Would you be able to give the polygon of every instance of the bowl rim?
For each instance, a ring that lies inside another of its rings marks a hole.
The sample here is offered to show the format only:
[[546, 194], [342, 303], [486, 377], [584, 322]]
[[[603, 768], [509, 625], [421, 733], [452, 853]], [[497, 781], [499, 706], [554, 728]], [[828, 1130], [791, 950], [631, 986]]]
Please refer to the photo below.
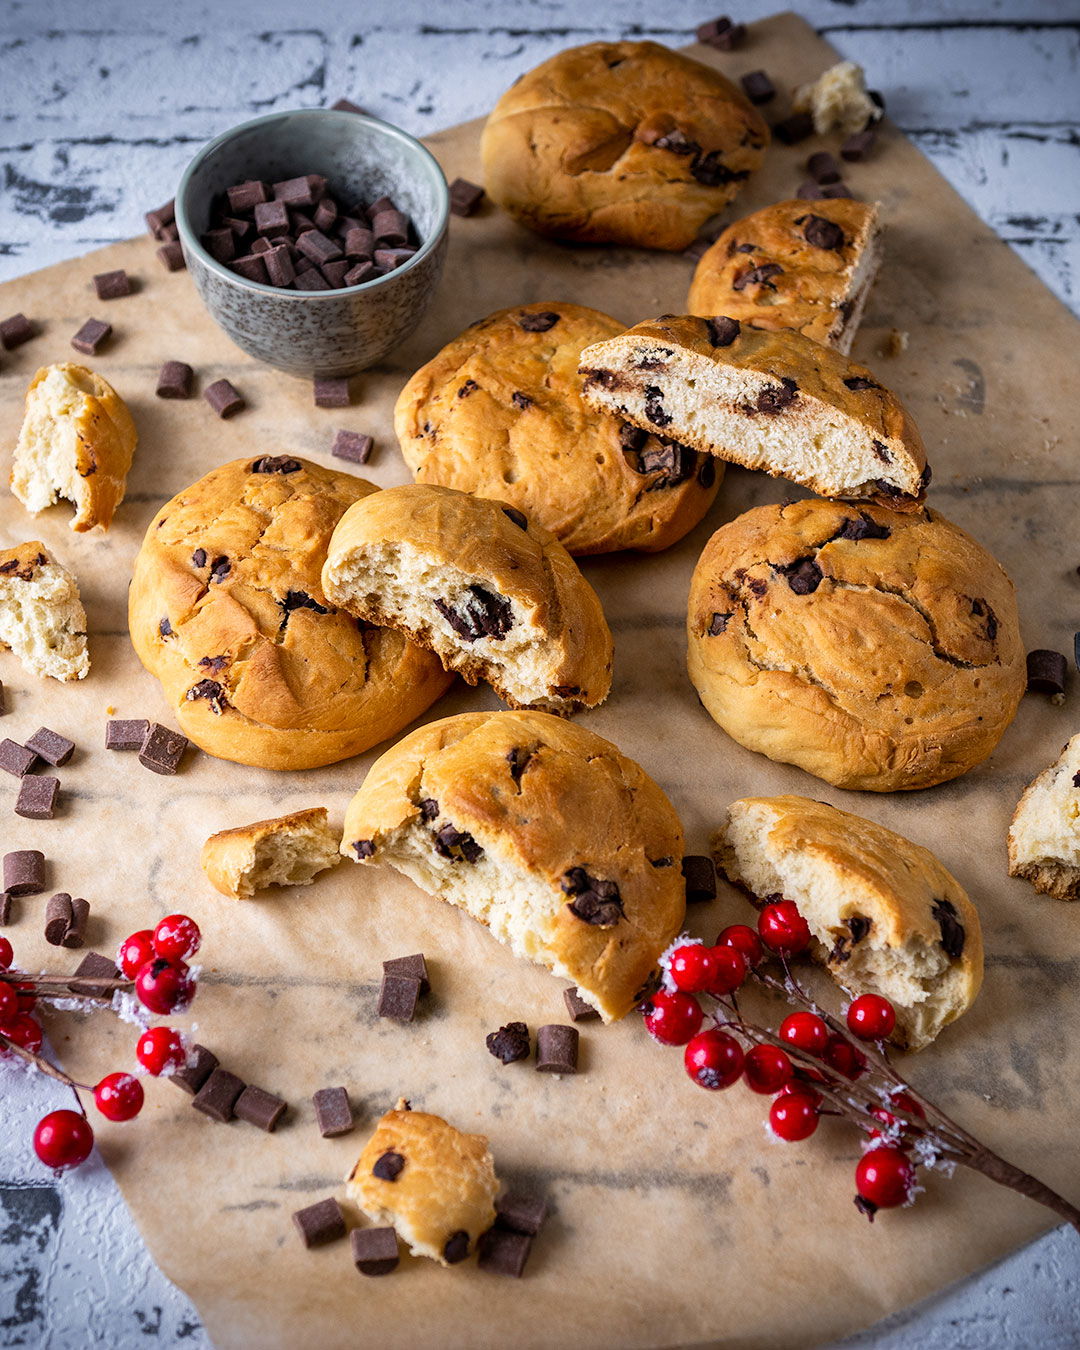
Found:
[[[370, 114], [323, 108], [302, 108], [268, 113], [235, 125], [206, 142], [195, 154], [184, 169], [176, 190], [174, 212], [178, 232], [184, 250], [193, 252], [201, 263], [228, 282], [256, 293], [271, 295], [285, 301], [307, 302], [333, 300], [366, 292], [407, 273], [439, 246], [448, 225], [450, 210], [449, 188], [442, 167], [427, 147], [403, 129]], [[345, 126], [355, 127], [360, 122], [404, 144], [432, 173], [437, 199], [437, 224], [414, 255], [403, 265], [381, 276], [359, 284], [322, 291], [293, 290], [250, 280], [229, 269], [206, 250], [191, 226], [186, 207], [186, 198], [195, 174], [209, 156], [241, 132], [273, 122], [298, 117], [302, 119], [320, 118], [341, 119]]]

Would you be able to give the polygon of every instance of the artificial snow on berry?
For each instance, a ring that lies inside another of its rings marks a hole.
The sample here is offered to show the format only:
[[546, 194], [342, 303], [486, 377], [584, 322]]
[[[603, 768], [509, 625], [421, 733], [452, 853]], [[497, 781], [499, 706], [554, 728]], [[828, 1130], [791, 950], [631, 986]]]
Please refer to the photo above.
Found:
[[710, 1029], [697, 1034], [687, 1043], [684, 1053], [684, 1064], [691, 1079], [704, 1089], [715, 1090], [730, 1087], [741, 1076], [744, 1063], [744, 1054], [741, 1046], [733, 1037], [717, 1029]]
[[696, 999], [689, 994], [681, 991], [671, 992], [660, 990], [647, 1001], [643, 1008], [645, 1025], [650, 1034], [660, 1043], [674, 1046], [686, 1044], [700, 1029], [703, 1016], [701, 1008]]
[[83, 1115], [71, 1110], [57, 1110], [46, 1115], [38, 1124], [34, 1133], [33, 1143], [36, 1154], [45, 1165], [57, 1171], [77, 1166], [86, 1160], [93, 1146], [94, 1138], [92, 1129]]
[[166, 1015], [187, 1009], [195, 995], [196, 985], [185, 963], [171, 961], [164, 958], [157, 958], [143, 966], [136, 975], [134, 985], [136, 995], [141, 1003], [151, 1012]]
[[151, 1075], [158, 1076], [170, 1069], [175, 1071], [186, 1063], [187, 1049], [181, 1033], [173, 1028], [159, 1026], [146, 1029], [137, 1041], [136, 1056], [140, 1063]]
[[172, 914], [161, 920], [153, 931], [153, 943], [156, 954], [169, 960], [182, 961], [188, 959], [199, 950], [201, 943], [201, 933], [196, 923], [188, 916], [181, 914]]
[[762, 942], [771, 950], [782, 956], [790, 956], [800, 953], [810, 945], [811, 933], [808, 925], [793, 902], [781, 900], [765, 905], [758, 917], [758, 931]]
[[846, 1016], [849, 1029], [854, 1035], [863, 1040], [875, 1040], [884, 1039], [891, 1035], [896, 1023], [896, 1016], [894, 1006], [884, 997], [874, 994], [864, 994], [855, 999], [848, 1008]]
[[117, 1072], [106, 1076], [94, 1087], [94, 1097], [97, 1108], [107, 1119], [116, 1122], [128, 1121], [138, 1115], [144, 1103], [144, 1092], [141, 1084], [129, 1073]]
[[874, 1210], [901, 1206], [908, 1202], [912, 1195], [915, 1182], [915, 1170], [910, 1158], [900, 1149], [887, 1144], [872, 1149], [863, 1155], [856, 1167], [856, 1183], [857, 1197], [864, 1203], [860, 1206], [872, 1219]]

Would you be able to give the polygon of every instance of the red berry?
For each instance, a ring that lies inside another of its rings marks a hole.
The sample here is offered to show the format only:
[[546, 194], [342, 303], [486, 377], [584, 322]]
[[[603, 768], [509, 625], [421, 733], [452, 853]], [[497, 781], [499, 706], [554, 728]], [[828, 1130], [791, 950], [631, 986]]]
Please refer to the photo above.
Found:
[[877, 1040], [887, 1038], [892, 1032], [896, 1023], [896, 1015], [893, 1005], [885, 998], [875, 994], [864, 994], [855, 999], [847, 1010], [847, 1024], [851, 1032], [861, 1040]]
[[[904, 1114], [902, 1118], [884, 1107], [875, 1108], [871, 1113], [883, 1126], [884, 1130], [894, 1135], [898, 1133], [905, 1138], [917, 1137], [923, 1132], [915, 1126], [905, 1123], [914, 1117], [921, 1120], [925, 1119], [925, 1112], [921, 1104], [907, 1093], [902, 1092], [891, 1095], [889, 1102]], [[882, 1138], [884, 1131], [870, 1130], [870, 1138]]]
[[13, 949], [9, 940], [5, 937], [0, 936], [0, 969], [6, 970], [10, 968], [13, 958]]
[[184, 1010], [189, 1006], [196, 993], [196, 984], [185, 963], [159, 958], [145, 964], [135, 976], [135, 992], [138, 998], [148, 1010], [154, 1013], [165, 1015]]
[[71, 1110], [57, 1110], [46, 1115], [38, 1124], [35, 1130], [33, 1143], [36, 1154], [45, 1165], [56, 1170], [60, 1170], [77, 1166], [86, 1160], [90, 1153], [94, 1140], [92, 1128], [83, 1115]]
[[770, 1095], [783, 1089], [791, 1080], [793, 1071], [791, 1062], [787, 1054], [781, 1048], [766, 1044], [756, 1046], [746, 1053], [744, 1071], [747, 1084], [752, 1091], [765, 1095]]
[[3, 1026], [3, 1034], [10, 1040], [22, 1048], [36, 1054], [42, 1049], [43, 1033], [39, 1023], [27, 1013], [19, 1012]]
[[15, 986], [18, 992], [18, 1004], [20, 1012], [28, 1013], [32, 1011], [36, 1005], [36, 995], [33, 991], [32, 983], [28, 981], [19, 981]]
[[711, 949], [699, 944], [688, 944], [676, 948], [672, 953], [668, 966], [671, 979], [677, 989], [690, 993], [706, 991], [711, 986], [715, 964]]
[[158, 1076], [168, 1068], [177, 1069], [184, 1065], [187, 1055], [186, 1047], [181, 1033], [172, 1028], [160, 1026], [147, 1029], [139, 1038], [136, 1048], [136, 1056], [140, 1063], [151, 1075]]
[[655, 1040], [668, 1045], [684, 1045], [698, 1032], [702, 1021], [702, 1011], [695, 998], [684, 992], [669, 992], [661, 990], [650, 998], [644, 1007], [646, 1027]]
[[95, 1103], [99, 1111], [109, 1120], [119, 1122], [130, 1120], [140, 1113], [144, 1100], [144, 1091], [138, 1080], [128, 1073], [118, 1072], [106, 1076], [97, 1085], [94, 1090]]
[[0, 982], [0, 1028], [18, 1013], [19, 1002], [17, 989], [11, 984]]
[[712, 1090], [730, 1087], [743, 1074], [744, 1054], [741, 1046], [733, 1037], [717, 1029], [709, 1029], [694, 1036], [685, 1047], [684, 1062], [688, 1075], [700, 1086]]
[[867, 1058], [842, 1035], [834, 1034], [829, 1037], [823, 1057], [827, 1065], [854, 1082], [867, 1070]]
[[133, 980], [143, 966], [154, 959], [155, 955], [152, 930], [140, 930], [132, 934], [121, 943], [117, 953], [117, 964], [125, 977]]
[[188, 916], [181, 914], [174, 914], [162, 919], [153, 931], [153, 943], [155, 952], [159, 957], [180, 961], [190, 958], [199, 950], [201, 943], [201, 933], [196, 923]]
[[748, 973], [747, 962], [742, 953], [733, 946], [719, 945], [710, 949], [713, 960], [713, 973], [708, 992], [718, 997], [723, 997], [737, 990], [744, 982]]
[[769, 1114], [769, 1126], [780, 1139], [791, 1142], [805, 1139], [814, 1133], [818, 1124], [818, 1101], [810, 1093], [800, 1090], [783, 1093], [773, 1101]]
[[811, 939], [810, 929], [793, 902], [782, 900], [765, 905], [758, 918], [758, 931], [762, 942], [773, 951], [785, 956], [797, 955], [809, 946]]
[[873, 1210], [901, 1206], [909, 1201], [915, 1182], [915, 1168], [907, 1156], [900, 1148], [884, 1145], [873, 1148], [862, 1156], [856, 1168], [856, 1187], [858, 1197]]
[[780, 1039], [809, 1054], [816, 1056], [822, 1056], [829, 1041], [828, 1027], [822, 1018], [811, 1012], [800, 1011], [791, 1014], [782, 1021], [778, 1032]]
[[727, 926], [718, 936], [716, 942], [717, 946], [729, 946], [741, 952], [749, 968], [755, 966], [762, 960], [763, 950], [761, 941], [752, 927], [741, 924]]

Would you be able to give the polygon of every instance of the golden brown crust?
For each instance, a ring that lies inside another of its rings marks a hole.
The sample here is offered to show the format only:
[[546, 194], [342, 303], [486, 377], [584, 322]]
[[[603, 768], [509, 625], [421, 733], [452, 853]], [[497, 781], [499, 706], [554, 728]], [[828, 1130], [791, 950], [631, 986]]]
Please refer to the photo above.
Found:
[[[331, 610], [321, 589], [321, 571], [332, 530], [348, 506], [377, 489], [365, 480], [289, 457], [236, 460], [214, 470], [164, 506], [149, 527], [135, 565], [129, 603], [130, 638], [141, 661], [159, 679], [184, 733], [212, 755], [262, 767], [296, 769], [320, 766], [358, 754], [399, 731], [434, 702], [451, 682], [436, 659], [391, 630], [363, 628], [349, 615]], [[252, 465], [288, 465], [288, 471], [253, 471]]]
[[741, 92], [719, 73], [692, 59], [652, 42], [597, 42], [562, 51], [524, 75], [501, 97], [485, 124], [481, 145], [486, 188], [494, 200], [523, 224], [540, 233], [563, 239], [677, 250], [691, 244], [704, 220], [724, 208], [758, 167], [769, 140], [768, 126]]
[[[861, 291], [873, 278], [860, 279], [858, 268], [877, 229], [877, 205], [846, 198], [781, 201], [752, 214], [725, 229], [698, 262], [689, 293], [689, 313], [707, 318], [723, 314], [763, 330], [793, 329], [814, 340], [846, 351], [852, 334], [848, 320], [854, 315], [853, 280]], [[826, 228], [832, 224], [840, 234]]]
[[[497, 311], [465, 330], [415, 373], [402, 390], [395, 409], [395, 429], [405, 459], [418, 480], [508, 502], [555, 536], [573, 556], [629, 549], [657, 552], [679, 540], [701, 520], [715, 496], [724, 467], [713, 460], [663, 444], [654, 436], [633, 438], [637, 448], [625, 449], [620, 439], [621, 420], [589, 409], [580, 397], [579, 357], [584, 347], [623, 332], [620, 322], [595, 310], [561, 301], [525, 305]], [[531, 317], [555, 314], [558, 319], [540, 332], [521, 326], [545, 321]]]
[[1026, 683], [1014, 588], [997, 561], [963, 530], [931, 510], [909, 513], [809, 499], [791, 505], [758, 507], [718, 530], [705, 547], [691, 582], [688, 619], [689, 675], [710, 714], [738, 742], [782, 762], [793, 763], [836, 785], [879, 792], [928, 787], [964, 773], [989, 756], [1014, 715]]

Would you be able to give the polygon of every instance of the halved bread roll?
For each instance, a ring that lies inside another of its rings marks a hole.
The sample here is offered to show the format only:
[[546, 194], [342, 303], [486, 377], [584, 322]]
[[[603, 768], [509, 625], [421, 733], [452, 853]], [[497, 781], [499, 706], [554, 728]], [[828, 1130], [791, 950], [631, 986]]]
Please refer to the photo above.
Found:
[[203, 847], [200, 862], [208, 878], [218, 891], [234, 898], [250, 898], [258, 891], [270, 886], [297, 886], [311, 884], [319, 873], [340, 863], [338, 838], [328, 825], [326, 808], [312, 808], [218, 832], [208, 838]]

